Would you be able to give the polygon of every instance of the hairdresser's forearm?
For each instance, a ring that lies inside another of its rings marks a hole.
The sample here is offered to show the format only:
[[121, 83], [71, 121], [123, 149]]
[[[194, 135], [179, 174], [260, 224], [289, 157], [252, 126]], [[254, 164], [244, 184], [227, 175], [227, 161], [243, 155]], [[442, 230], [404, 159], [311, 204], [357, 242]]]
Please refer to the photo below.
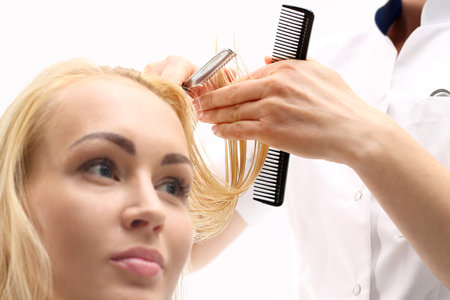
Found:
[[371, 142], [367, 143], [367, 137], [362, 137], [359, 153], [353, 153], [353, 157], [348, 157], [348, 163], [359, 175], [377, 199], [381, 205], [424, 262], [441, 281], [445, 286], [450, 287], [450, 171], [441, 164], [401, 128], [387, 117], [378, 123], [370, 138]]
[[192, 271], [196, 271], [202, 268], [207, 265], [222, 253], [242, 232], [247, 226], [247, 224], [241, 216], [235, 211], [226, 228], [217, 236], [208, 240], [204, 241], [200, 243], [195, 243], [193, 246], [190, 259]]

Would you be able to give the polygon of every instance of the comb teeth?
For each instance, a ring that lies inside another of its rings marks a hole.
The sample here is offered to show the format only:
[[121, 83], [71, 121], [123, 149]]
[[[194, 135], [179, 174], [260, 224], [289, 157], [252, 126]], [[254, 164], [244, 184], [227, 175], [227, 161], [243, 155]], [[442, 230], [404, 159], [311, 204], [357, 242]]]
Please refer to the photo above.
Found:
[[211, 72], [203, 79], [202, 78], [202, 82], [206, 82], [207, 81], [211, 78], [221, 69], [232, 59], [235, 57], [236, 57], [236, 53], [231, 50], [227, 49], [220, 51], [219, 54], [223, 53], [221, 57], [217, 57], [217, 61], [219, 62], [212, 62], [217, 64]]
[[[311, 11], [301, 8], [287, 5], [283, 5], [282, 8], [278, 26], [272, 58], [272, 62], [289, 59], [306, 59], [307, 52], [314, 16]], [[283, 204], [289, 158], [289, 154], [277, 149], [269, 148], [264, 164], [254, 183], [253, 199], [269, 205], [278, 206]]]
[[289, 59], [306, 59], [306, 55], [311, 29], [311, 24], [313, 17], [312, 13], [308, 10], [292, 6], [283, 5], [280, 16], [273, 52], [273, 60], [277, 61]]
[[263, 167], [254, 183], [253, 199], [268, 204], [278, 206], [282, 204], [284, 195], [286, 177], [289, 158], [289, 154], [273, 148], [269, 148]]

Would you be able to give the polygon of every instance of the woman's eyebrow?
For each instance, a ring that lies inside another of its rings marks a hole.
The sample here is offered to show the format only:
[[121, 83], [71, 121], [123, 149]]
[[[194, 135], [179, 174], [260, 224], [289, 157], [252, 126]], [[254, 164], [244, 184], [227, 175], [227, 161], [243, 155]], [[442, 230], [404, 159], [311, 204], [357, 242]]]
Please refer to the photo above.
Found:
[[120, 135], [114, 133], [108, 132], [93, 132], [95, 133], [88, 134], [82, 137], [73, 143], [69, 148], [71, 148], [84, 141], [94, 139], [103, 139], [111, 142], [117, 145], [127, 152], [128, 153], [132, 155], [136, 155], [136, 151], [134, 143], [130, 140]]
[[168, 153], [170, 154], [166, 154], [161, 162], [161, 166], [162, 165], [174, 164], [185, 163], [189, 165], [192, 166], [192, 164], [188, 157], [185, 156], [185, 155], [177, 153]]

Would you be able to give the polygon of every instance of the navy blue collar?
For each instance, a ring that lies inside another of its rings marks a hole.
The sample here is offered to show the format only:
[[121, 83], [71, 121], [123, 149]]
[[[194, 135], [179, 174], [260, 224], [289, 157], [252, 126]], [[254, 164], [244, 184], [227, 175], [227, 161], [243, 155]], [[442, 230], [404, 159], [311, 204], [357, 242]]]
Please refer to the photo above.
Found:
[[384, 6], [378, 9], [375, 15], [375, 21], [379, 29], [383, 34], [387, 34], [387, 32], [390, 27], [396, 18], [400, 13], [402, 9], [402, 1], [400, 0], [389, 0]]
[[[421, 25], [428, 25], [442, 23], [446, 23], [450, 22], [450, 0], [427, 0], [422, 10], [421, 17]], [[393, 22], [402, 10], [402, 0], [389, 0], [384, 6], [378, 9], [375, 15], [375, 21], [377, 26], [382, 33], [386, 34]]]

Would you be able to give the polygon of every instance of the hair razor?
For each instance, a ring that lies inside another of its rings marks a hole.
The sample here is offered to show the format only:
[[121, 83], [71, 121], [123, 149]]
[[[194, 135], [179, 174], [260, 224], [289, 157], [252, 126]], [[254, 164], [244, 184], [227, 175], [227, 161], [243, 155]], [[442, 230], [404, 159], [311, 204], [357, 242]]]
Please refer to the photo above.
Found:
[[236, 53], [229, 49], [224, 49], [219, 52], [215, 55], [204, 65], [200, 68], [187, 80], [182, 84], [183, 89], [187, 91], [189, 89], [194, 87], [199, 86], [209, 79], [219, 70], [224, 66], [233, 58], [236, 56]]

